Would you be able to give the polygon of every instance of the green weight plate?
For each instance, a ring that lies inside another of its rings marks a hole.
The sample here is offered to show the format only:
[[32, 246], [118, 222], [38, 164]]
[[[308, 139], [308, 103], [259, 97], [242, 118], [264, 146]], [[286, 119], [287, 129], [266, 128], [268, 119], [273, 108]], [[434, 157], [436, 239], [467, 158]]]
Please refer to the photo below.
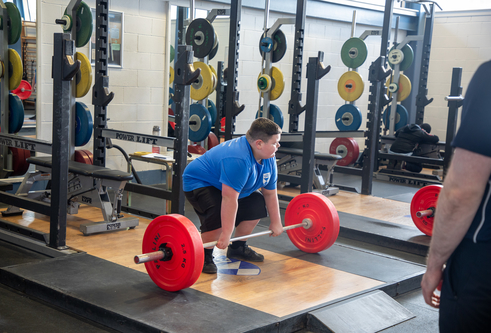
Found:
[[[282, 30], [278, 29], [273, 33], [272, 38], [273, 42], [272, 51], [272, 62], [274, 63], [280, 61], [284, 56], [286, 52], [287, 48], [287, 42], [286, 37], [282, 31]], [[262, 39], [266, 36], [266, 33], [264, 33], [261, 38], [259, 44], [259, 49], [262, 56], [264, 56], [264, 52], [261, 49], [261, 43]]]
[[[401, 51], [403, 52], [404, 56], [404, 58], [399, 67], [400, 71], [403, 71], [410, 67], [413, 62], [414, 58], [414, 52], [412, 48], [409, 44], [407, 44], [402, 47]], [[389, 62], [390, 68], [394, 68], [395, 65]], [[396, 47], [397, 46], [393, 46], [389, 52]]]
[[14, 3], [8, 2], [5, 3], [8, 13], [10, 20], [10, 24], [8, 32], [8, 44], [11, 45], [16, 44], [19, 39], [21, 34], [22, 28], [22, 21], [20, 13], [17, 7]]
[[216, 38], [216, 46], [214, 47], [213, 48], [209, 55], [209, 60], [211, 60], [216, 56], [218, 49], [219, 45], [218, 36], [216, 36], [217, 40]]
[[354, 37], [347, 40], [343, 45], [341, 51], [341, 58], [344, 64], [348, 67], [353, 69], [357, 68], [363, 64], [366, 59], [368, 54], [367, 47], [365, 43], [361, 38]]
[[75, 145], [76, 147], [82, 146], [88, 143], [91, 137], [93, 129], [93, 123], [91, 114], [89, 108], [85, 104], [80, 102], [76, 102], [76, 112]]
[[21, 99], [17, 95], [10, 93], [9, 96], [9, 134], [17, 133], [21, 130], [24, 120], [24, 107]]
[[[93, 28], [93, 23], [91, 11], [89, 6], [85, 2], [81, 2], [81, 3], [77, 10], [76, 31], [76, 47], [82, 47], [86, 45], [90, 39], [92, 34]], [[72, 13], [67, 13], [66, 9], [64, 15], [69, 15]], [[64, 30], [64, 32], [69, 32], [69, 30]]]
[[193, 46], [194, 56], [197, 58], [203, 58], [209, 55], [215, 45], [215, 32], [213, 27], [209, 21], [203, 18], [199, 18], [192, 21], [188, 27], [186, 33], [186, 44]]
[[175, 55], [175, 50], [173, 46], [171, 44], [170, 49], [170, 62], [172, 63], [174, 61]]

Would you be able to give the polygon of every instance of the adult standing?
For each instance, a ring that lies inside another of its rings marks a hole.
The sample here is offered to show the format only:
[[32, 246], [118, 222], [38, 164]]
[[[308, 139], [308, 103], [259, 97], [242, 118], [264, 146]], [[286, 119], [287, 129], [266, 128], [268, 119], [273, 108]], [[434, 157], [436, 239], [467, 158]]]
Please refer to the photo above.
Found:
[[[427, 304], [440, 309], [439, 325], [442, 332], [487, 332], [491, 326], [491, 206], [490, 200], [491, 194], [491, 86], [488, 81], [491, 76], [491, 60], [479, 66], [468, 87], [463, 105], [461, 124], [453, 143], [455, 150], [449, 170], [439, 197], [427, 263], [427, 269], [421, 284], [424, 298]], [[440, 297], [434, 292], [442, 279], [443, 283]]]

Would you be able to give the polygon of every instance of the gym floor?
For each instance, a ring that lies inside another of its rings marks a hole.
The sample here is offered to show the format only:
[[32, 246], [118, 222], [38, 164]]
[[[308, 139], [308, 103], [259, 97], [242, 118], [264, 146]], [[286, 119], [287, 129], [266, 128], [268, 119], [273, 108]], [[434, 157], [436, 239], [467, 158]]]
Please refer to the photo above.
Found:
[[[279, 322], [283, 325], [282, 330], [308, 332], [301, 324], [291, 324], [305, 313], [378, 288], [386, 291], [400, 284], [394, 299], [416, 317], [382, 330], [386, 332], [438, 332], [438, 312], [425, 304], [417, 285], [424, 268], [424, 256], [409, 253], [340, 236], [334, 246], [317, 255], [306, 254], [297, 250], [285, 236], [274, 239], [262, 237], [252, 239], [248, 242], [268, 259], [257, 265], [260, 275], [231, 275], [221, 272], [216, 276], [202, 275], [192, 287], [177, 293], [165, 292], [156, 287], [145, 272], [144, 265], [136, 266], [132, 260], [133, 255], [141, 252], [141, 240], [148, 220], [140, 219], [140, 225], [134, 230], [88, 236], [84, 237], [77, 229], [83, 221], [100, 219], [100, 213], [88, 207], [82, 209], [78, 216], [69, 216], [67, 235], [67, 244], [82, 253], [55, 260], [57, 264], [46, 264], [44, 256], [0, 240], [0, 318], [0, 329], [4, 332], [30, 331], [43, 332], [90, 332], [139, 331], [138, 322], [157, 331], [275, 331], [281, 328], [271, 329], [271, 323]], [[340, 213], [341, 226], [346, 216], [372, 219], [380, 224], [387, 221], [415, 229], [409, 216], [409, 203], [417, 188], [374, 181], [372, 197], [344, 192], [330, 198]], [[45, 218], [26, 211], [21, 218], [8, 219], [45, 232], [50, 228]], [[134, 196], [131, 204], [144, 208], [162, 209], [160, 201]], [[353, 176], [335, 175], [334, 183], [360, 187], [361, 181]], [[165, 320], [152, 317], [156, 310], [146, 307], [160, 307], [160, 315], [170, 310], [174, 319], [186, 328], [177, 326], [167, 315]], [[188, 204], [185, 215], [197, 225], [198, 221]], [[126, 282], [125, 298], [119, 294], [112, 296]], [[220, 266], [231, 263], [221, 261], [220, 252], [215, 251], [215, 257]], [[268, 222], [265, 218], [256, 229], [266, 230]], [[259, 325], [251, 325], [250, 321], [257, 321]], [[77, 302], [80, 309], [72, 309]]]

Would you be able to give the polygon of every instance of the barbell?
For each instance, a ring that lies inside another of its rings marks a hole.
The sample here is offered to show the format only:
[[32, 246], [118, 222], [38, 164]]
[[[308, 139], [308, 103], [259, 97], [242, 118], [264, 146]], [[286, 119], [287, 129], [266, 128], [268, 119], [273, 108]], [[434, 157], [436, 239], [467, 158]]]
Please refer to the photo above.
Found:
[[413, 221], [418, 229], [428, 236], [432, 236], [433, 225], [437, 202], [440, 193], [443, 186], [441, 185], [429, 185], [422, 188], [416, 192], [411, 201], [411, 216]]
[[[187, 288], [195, 283], [202, 271], [204, 260], [204, 248], [214, 246], [217, 242], [202, 243], [200, 233], [190, 220], [179, 214], [161, 215], [150, 222], [145, 232], [142, 243], [142, 254], [135, 256], [133, 261], [137, 264], [144, 263], [150, 278], [161, 288], [167, 291], [176, 291]], [[336, 209], [329, 199], [319, 193], [304, 193], [295, 197], [289, 204], [285, 213], [285, 224], [283, 228], [294, 245], [301, 250], [308, 253], [316, 253], [324, 250], [333, 245], [339, 234], [339, 217]], [[240, 240], [272, 234], [271, 230], [234, 238], [230, 241]]]

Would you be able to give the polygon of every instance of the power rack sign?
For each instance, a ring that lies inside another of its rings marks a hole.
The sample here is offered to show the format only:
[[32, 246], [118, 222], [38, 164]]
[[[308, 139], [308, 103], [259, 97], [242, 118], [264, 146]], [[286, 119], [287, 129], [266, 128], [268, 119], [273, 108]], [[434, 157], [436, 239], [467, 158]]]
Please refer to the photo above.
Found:
[[37, 145], [36, 143], [29, 142], [22, 140], [17, 139], [0, 137], [0, 145], [4, 145], [5, 146], [19, 148], [28, 150], [32, 151], [36, 151]]
[[157, 139], [152, 137], [145, 136], [140, 134], [131, 134], [119, 132], [115, 132], [115, 138], [119, 140], [121, 140], [135, 142], [147, 144], [156, 145], [157, 143]]

